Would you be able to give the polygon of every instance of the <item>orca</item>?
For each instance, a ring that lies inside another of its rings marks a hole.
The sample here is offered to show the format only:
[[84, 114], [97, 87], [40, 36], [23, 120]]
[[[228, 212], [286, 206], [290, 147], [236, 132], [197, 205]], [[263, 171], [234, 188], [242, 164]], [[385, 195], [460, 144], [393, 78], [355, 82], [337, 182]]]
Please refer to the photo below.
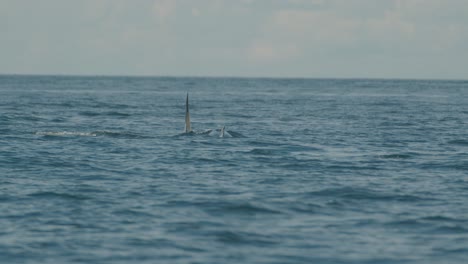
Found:
[[189, 106], [189, 97], [187, 92], [186, 99], [185, 116], [185, 128], [184, 133], [190, 133], [192, 132], [190, 119]]
[[224, 125], [221, 129], [220, 133], [220, 137], [224, 137], [225, 133], [225, 127]]
[[[221, 129], [209, 129], [202, 132], [196, 132], [192, 130], [191, 125], [190, 117], [189, 104], [189, 96], [188, 91], [186, 96], [185, 111], [185, 127], [183, 135], [205, 135], [214, 136], [219, 135], [220, 138], [231, 137], [245, 137], [241, 134], [233, 131], [227, 131], [224, 125]], [[216, 133], [219, 131], [219, 134]]]
[[[219, 137], [222, 138], [228, 137], [229, 138], [234, 137], [235, 132], [229, 131], [224, 127], [226, 126], [224, 126], [220, 129], [219, 130], [220, 132]], [[242, 134], [238, 133], [236, 134], [240, 135]]]

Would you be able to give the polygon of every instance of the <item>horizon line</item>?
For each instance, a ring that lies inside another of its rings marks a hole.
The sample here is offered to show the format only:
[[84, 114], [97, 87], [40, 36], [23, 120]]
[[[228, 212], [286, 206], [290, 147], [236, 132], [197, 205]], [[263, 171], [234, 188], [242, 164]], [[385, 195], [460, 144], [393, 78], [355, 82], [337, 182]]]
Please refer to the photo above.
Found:
[[54, 73], [0, 73], [0, 76], [25, 76], [36, 77], [87, 77], [120, 78], [118, 77], [125, 78], [193, 78], [220, 79], [224, 78], [229, 79], [277, 79], [318, 80], [390, 80], [413, 81], [468, 81], [468, 79], [454, 78], [436, 78], [404, 77], [316, 77], [294, 76], [258, 76], [214, 75], [169, 75], [131, 74], [127, 75], [121, 74], [76, 74]]

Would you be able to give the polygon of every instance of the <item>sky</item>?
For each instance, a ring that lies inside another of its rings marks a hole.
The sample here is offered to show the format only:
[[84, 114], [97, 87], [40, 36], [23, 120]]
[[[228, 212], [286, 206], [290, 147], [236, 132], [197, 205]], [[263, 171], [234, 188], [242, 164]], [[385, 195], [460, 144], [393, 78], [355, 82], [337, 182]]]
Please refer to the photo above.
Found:
[[427, 79], [468, 79], [468, 0], [39, 0], [0, 0], [0, 74], [124, 75], [177, 76], [293, 77], [320, 78], [404, 78]]

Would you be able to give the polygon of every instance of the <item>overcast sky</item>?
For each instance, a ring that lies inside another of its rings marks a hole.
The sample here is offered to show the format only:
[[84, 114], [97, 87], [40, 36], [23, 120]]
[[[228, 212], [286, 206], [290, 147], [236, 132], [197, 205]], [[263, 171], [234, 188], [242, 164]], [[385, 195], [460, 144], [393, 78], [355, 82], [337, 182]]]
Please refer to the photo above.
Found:
[[415, 78], [446, 79], [468, 79], [468, 0], [0, 0], [0, 73], [40, 74], [134, 75], [217, 76], [325, 77]]

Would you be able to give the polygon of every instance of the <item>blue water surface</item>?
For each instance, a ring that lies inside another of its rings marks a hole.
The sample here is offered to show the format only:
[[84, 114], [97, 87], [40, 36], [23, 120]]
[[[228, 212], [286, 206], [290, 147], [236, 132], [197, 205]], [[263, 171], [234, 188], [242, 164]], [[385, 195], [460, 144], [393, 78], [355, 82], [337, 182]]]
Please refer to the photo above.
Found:
[[[0, 75], [0, 263], [467, 263], [468, 251], [468, 81], [330, 79], [288, 79], [23, 76]], [[226, 126], [233, 136], [220, 138], [217, 133], [183, 135], [186, 91], [190, 95], [192, 127], [197, 133]]]

